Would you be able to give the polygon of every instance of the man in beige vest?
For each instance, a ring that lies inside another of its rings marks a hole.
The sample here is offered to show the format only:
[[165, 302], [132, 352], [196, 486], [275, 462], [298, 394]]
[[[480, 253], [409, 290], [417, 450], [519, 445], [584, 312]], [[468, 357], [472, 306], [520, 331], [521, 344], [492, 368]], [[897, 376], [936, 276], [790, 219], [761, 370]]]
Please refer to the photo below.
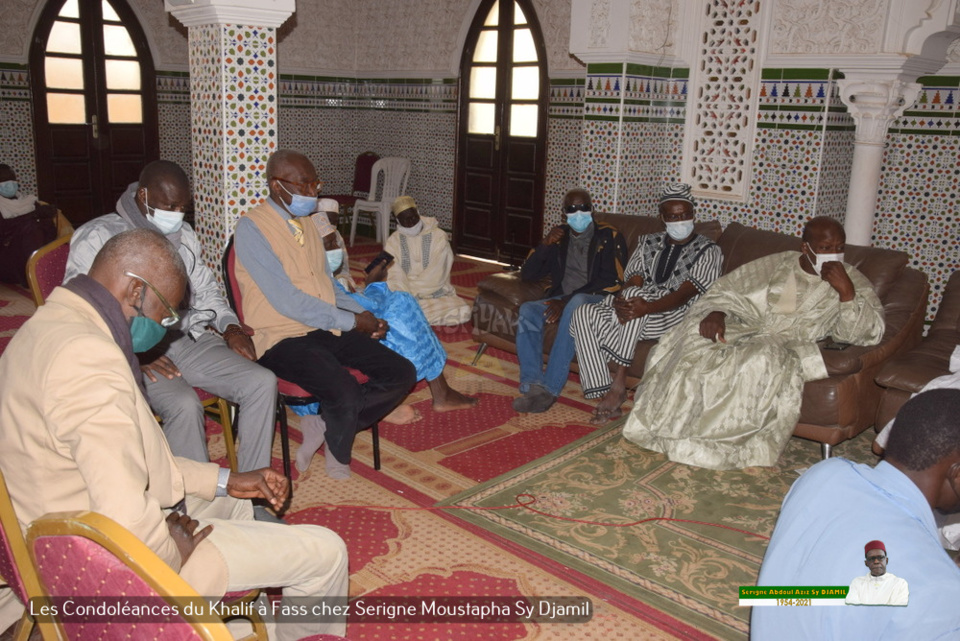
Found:
[[[395, 408], [417, 381], [414, 365], [380, 343], [389, 326], [335, 287], [317, 228], [307, 217], [317, 210], [320, 182], [311, 160], [294, 151], [281, 150], [274, 153], [266, 165], [270, 199], [248, 212], [237, 224], [235, 237], [236, 277], [241, 291], [244, 322], [255, 329], [253, 337], [260, 363], [285, 380], [296, 383], [320, 401], [320, 413], [326, 427], [326, 446], [340, 464], [349, 465], [356, 430], [368, 427]], [[347, 370], [353, 367], [369, 378], [361, 384]]]
[[[91, 510], [105, 515], [131, 531], [203, 596], [214, 597], [229, 591], [284, 585], [284, 597], [344, 597], [348, 588], [347, 553], [342, 540], [326, 527], [255, 522], [249, 498], [263, 498], [280, 508], [289, 489], [286, 478], [269, 468], [235, 474], [213, 463], [174, 457], [144, 395], [143, 377], [133, 350], [148, 349], [162, 339], [166, 328], [176, 324], [187, 280], [185, 267], [175, 248], [157, 231], [140, 229], [120, 233], [106, 242], [86, 275], [81, 274], [53, 292], [47, 301], [17, 332], [0, 360], [0, 464], [21, 526], [49, 512]], [[321, 623], [304, 619], [277, 626], [276, 639], [297, 639], [316, 633], [344, 634], [344, 621]], [[18, 606], [9, 589], [0, 590], [0, 629], [17, 616]]]

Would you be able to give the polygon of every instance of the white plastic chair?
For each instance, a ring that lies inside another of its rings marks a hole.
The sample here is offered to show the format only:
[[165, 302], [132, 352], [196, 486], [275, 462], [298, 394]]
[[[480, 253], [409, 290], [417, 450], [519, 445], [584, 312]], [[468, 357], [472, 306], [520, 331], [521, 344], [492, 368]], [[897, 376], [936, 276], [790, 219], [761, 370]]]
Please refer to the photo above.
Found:
[[[370, 187], [370, 200], [358, 199], [354, 206], [351, 223], [350, 238], [350, 246], [354, 246], [357, 220], [359, 212], [366, 211], [374, 214], [377, 231], [377, 240], [384, 244], [388, 236], [392, 202], [399, 196], [405, 193], [411, 165], [409, 158], [389, 157], [378, 160], [372, 167]], [[378, 178], [381, 171], [383, 175], [382, 181]], [[377, 199], [378, 190], [380, 194]]]

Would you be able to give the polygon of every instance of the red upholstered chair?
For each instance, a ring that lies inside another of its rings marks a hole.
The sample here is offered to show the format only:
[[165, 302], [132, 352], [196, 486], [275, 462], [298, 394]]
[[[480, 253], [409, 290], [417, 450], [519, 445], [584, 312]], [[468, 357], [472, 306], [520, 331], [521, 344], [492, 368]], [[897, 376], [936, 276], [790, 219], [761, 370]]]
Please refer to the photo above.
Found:
[[352, 192], [348, 194], [326, 195], [322, 196], [336, 200], [341, 206], [353, 207], [357, 199], [361, 197], [366, 198], [371, 190], [371, 183], [372, 167], [380, 157], [372, 151], [366, 151], [357, 156], [355, 164], [355, 168], [352, 186]]
[[[0, 577], [12, 590], [21, 603], [26, 604], [30, 598], [43, 596], [34, 564], [31, 559], [2, 474], [0, 472]], [[36, 622], [45, 639], [55, 639], [56, 635], [52, 622], [42, 621], [37, 623], [26, 608], [24, 614], [15, 626], [12, 641], [27, 641]]]
[[[223, 622], [184, 613], [184, 607], [189, 599], [199, 603], [204, 599], [138, 538], [111, 519], [93, 512], [66, 512], [47, 515], [30, 524], [27, 534], [27, 545], [35, 565], [43, 593], [54, 599], [70, 597], [103, 598], [107, 603], [124, 602], [136, 603], [139, 598], [149, 599], [154, 605], [160, 598], [179, 605], [176, 614], [152, 617], [110, 616], [54, 616], [55, 623], [62, 639], [82, 641], [93, 639], [107, 641], [135, 639], [231, 641], [233, 637]], [[266, 641], [266, 630], [259, 615], [251, 618], [256, 638]], [[243, 594], [257, 598], [258, 591]]]
[[[302, 405], [319, 402], [305, 390], [296, 384], [277, 377], [278, 395], [276, 414], [280, 429], [284, 474], [291, 478], [291, 466], [288, 423], [285, 405]], [[234, 240], [232, 235], [222, 258], [222, 271], [228, 299], [239, 318], [243, 321], [242, 302], [242, 295], [235, 276], [235, 261]], [[380, 470], [379, 424], [375, 422], [371, 427], [374, 469]], [[360, 372], [350, 369], [351, 374], [361, 383], [367, 382], [366, 376]]]
[[[29, 259], [26, 267], [28, 284], [37, 307], [42, 306], [52, 291], [63, 282], [66, 271], [72, 233], [58, 238], [37, 250]], [[226, 400], [213, 395], [197, 387], [194, 388], [205, 410], [216, 414], [223, 429], [230, 470], [237, 471], [237, 455], [229, 404]]]

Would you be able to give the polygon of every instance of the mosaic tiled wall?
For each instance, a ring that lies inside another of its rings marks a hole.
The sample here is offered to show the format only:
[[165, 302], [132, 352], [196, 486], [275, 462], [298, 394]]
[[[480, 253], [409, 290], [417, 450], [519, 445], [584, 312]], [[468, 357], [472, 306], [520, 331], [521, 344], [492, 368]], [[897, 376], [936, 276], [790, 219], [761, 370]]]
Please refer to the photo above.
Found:
[[160, 158], [175, 162], [187, 171], [188, 177], [193, 181], [192, 168], [191, 114], [190, 109], [190, 81], [189, 74], [182, 72], [158, 72], [156, 81], [157, 91], [159, 138]]
[[545, 231], [561, 222], [561, 206], [563, 197], [568, 190], [580, 185], [580, 176], [581, 146], [584, 132], [583, 109], [585, 79], [552, 79], [550, 85], [550, 94], [547, 147], [547, 168], [546, 172], [543, 226]]
[[0, 64], [0, 162], [10, 165], [15, 171], [22, 190], [28, 193], [36, 193], [37, 185], [30, 84], [27, 67], [22, 65]]
[[932, 319], [939, 305], [943, 289], [950, 274], [960, 268], [960, 168], [960, 86], [960, 77], [928, 77], [920, 80], [923, 88], [916, 104], [895, 122], [890, 132], [884, 158], [878, 205], [878, 216], [873, 235], [874, 244], [904, 251], [911, 255], [911, 265], [927, 273], [930, 280], [931, 298], [928, 310], [928, 321]]

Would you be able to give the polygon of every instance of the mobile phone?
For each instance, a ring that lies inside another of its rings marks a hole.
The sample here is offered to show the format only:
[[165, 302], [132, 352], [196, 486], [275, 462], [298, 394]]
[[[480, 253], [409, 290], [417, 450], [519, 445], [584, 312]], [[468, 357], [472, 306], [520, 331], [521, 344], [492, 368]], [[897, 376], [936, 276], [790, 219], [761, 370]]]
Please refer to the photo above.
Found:
[[394, 260], [394, 256], [385, 251], [381, 251], [364, 269], [365, 273], [369, 273], [380, 264], [388, 264]]
[[841, 351], [847, 348], [852, 344], [848, 343], [840, 342], [835, 341], [831, 338], [823, 345], [824, 349]]

